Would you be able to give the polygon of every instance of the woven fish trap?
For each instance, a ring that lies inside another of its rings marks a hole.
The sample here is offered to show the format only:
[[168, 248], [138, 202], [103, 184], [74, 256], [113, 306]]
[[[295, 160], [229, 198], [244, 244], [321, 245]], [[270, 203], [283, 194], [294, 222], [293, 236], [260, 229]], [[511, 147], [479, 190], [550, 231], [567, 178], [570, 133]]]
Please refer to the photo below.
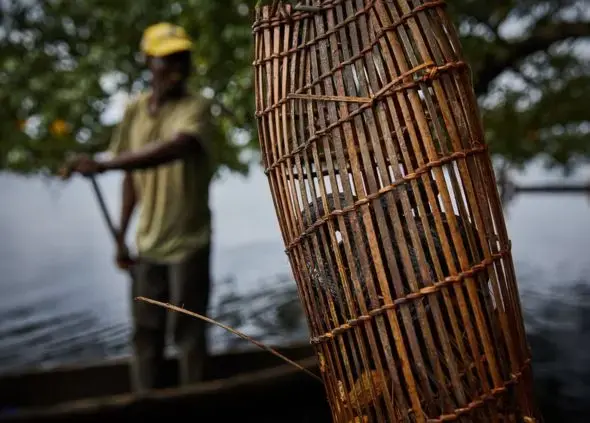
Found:
[[334, 0], [292, 5], [279, 2], [257, 8], [254, 25], [256, 112], [262, 157], [286, 249], [306, 316], [335, 422], [538, 422], [533, 403], [530, 359], [508, 236], [468, 66], [464, 63], [458, 38], [441, 1], [403, 0]]

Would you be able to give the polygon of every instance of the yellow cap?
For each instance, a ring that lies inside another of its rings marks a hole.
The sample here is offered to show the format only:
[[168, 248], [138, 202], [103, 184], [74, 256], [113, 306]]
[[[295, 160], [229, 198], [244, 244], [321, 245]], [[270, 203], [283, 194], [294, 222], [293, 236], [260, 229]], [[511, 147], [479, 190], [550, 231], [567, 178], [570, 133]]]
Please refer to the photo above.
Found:
[[149, 56], [158, 57], [165, 56], [179, 52], [190, 50], [192, 46], [192, 42], [186, 32], [182, 27], [168, 23], [158, 23], [149, 27], [144, 31], [141, 43], [141, 48], [142, 52]]

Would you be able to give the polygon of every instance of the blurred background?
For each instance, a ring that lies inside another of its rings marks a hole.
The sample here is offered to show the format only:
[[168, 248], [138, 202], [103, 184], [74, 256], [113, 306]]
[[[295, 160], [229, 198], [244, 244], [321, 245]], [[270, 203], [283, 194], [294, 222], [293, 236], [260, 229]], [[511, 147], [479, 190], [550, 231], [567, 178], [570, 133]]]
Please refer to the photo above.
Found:
[[[136, 53], [143, 28], [164, 19], [184, 26], [195, 40], [195, 74], [191, 84], [214, 102], [216, 157], [219, 165], [211, 202], [214, 215], [214, 276], [216, 280], [212, 316], [265, 342], [285, 345], [307, 339], [307, 331], [296, 295], [265, 176], [260, 169], [253, 109], [251, 20], [254, 4], [239, 1], [189, 0], [182, 2], [135, 0], [73, 2], [64, 0], [0, 0], [0, 171], [0, 372], [17, 372], [25, 369], [110, 359], [128, 354], [129, 298], [127, 277], [113, 265], [113, 247], [88, 183], [80, 177], [65, 183], [50, 177], [68, 152], [96, 152], [102, 150], [114, 124], [118, 123], [128, 97], [145, 87], [147, 77]], [[508, 227], [531, 346], [539, 401], [547, 421], [585, 422], [590, 420], [590, 171], [590, 4], [587, 0], [517, 1], [455, 0], [447, 6], [461, 33], [466, 59], [471, 67], [490, 148], [501, 184]], [[99, 177], [112, 214], [119, 215], [119, 174]], [[210, 334], [216, 351], [245, 346], [233, 336], [212, 327]], [[514, 186], [542, 188], [534, 192], [514, 190]]]

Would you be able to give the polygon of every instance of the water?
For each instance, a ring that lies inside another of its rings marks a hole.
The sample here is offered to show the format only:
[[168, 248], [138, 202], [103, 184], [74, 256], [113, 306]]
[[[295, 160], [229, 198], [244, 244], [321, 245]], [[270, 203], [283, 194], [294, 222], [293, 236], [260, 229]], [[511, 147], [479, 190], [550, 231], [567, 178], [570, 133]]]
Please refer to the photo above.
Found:
[[[129, 294], [126, 276], [112, 266], [112, 245], [87, 182], [79, 179], [66, 183], [3, 175], [0, 179], [0, 197], [3, 201], [0, 216], [0, 372], [15, 371], [32, 367], [49, 367], [65, 363], [97, 360], [128, 354], [127, 339], [129, 332]], [[575, 283], [589, 281], [590, 264], [587, 253], [590, 248], [590, 199], [582, 195], [522, 195], [514, 200], [507, 209], [507, 219], [526, 317], [531, 333], [550, 333], [555, 337], [551, 344], [566, 363], [558, 364], [555, 357], [546, 359], [563, 370], [565, 364], [574, 375], [587, 368], [587, 348], [576, 347], [576, 321], [548, 309], [549, 304], [565, 304], [560, 310], [577, 310], [570, 303], [586, 293], [575, 288]], [[220, 281], [232, 275], [236, 281], [234, 288], [243, 294], [260, 287], [260, 279], [272, 280], [273, 275], [290, 274], [266, 181], [259, 171], [250, 178], [230, 177], [215, 183], [212, 195], [215, 239], [213, 265], [215, 279]], [[99, 178], [110, 208], [118, 211], [118, 175], [110, 175]], [[536, 165], [519, 177], [518, 181], [539, 181], [556, 179], [558, 175], [545, 172]], [[232, 337], [216, 330], [211, 333], [216, 349], [225, 348]], [[214, 294], [214, 303], [219, 303], [229, 287], [219, 283]], [[237, 322], [245, 332], [260, 335], [256, 326], [247, 322]], [[576, 180], [588, 180], [590, 172], [586, 170], [575, 176]], [[589, 388], [590, 384], [576, 387], [579, 398]], [[564, 333], [570, 334], [568, 339], [562, 340]], [[533, 341], [548, 344], [547, 339]]]
[[[81, 362], [126, 354], [129, 329], [129, 285], [125, 274], [114, 268], [112, 260], [112, 244], [87, 182], [78, 179], [66, 184], [59, 182], [2, 175], [0, 179], [0, 194], [5, 205], [0, 211], [0, 290], [0, 372], [15, 371], [33, 366], [51, 366], [68, 362]], [[266, 186], [259, 184], [251, 188], [252, 197], [239, 197], [252, 182], [234, 177], [229, 183], [221, 182], [213, 194], [214, 209], [218, 212], [215, 219], [214, 274], [217, 281], [232, 276], [239, 281], [234, 288], [243, 293], [260, 280], [289, 271], [287, 259], [282, 249], [272, 205], [266, 197]], [[118, 210], [118, 176], [99, 178], [108, 204], [113, 212]], [[225, 287], [217, 284], [213, 302], [219, 301]], [[257, 195], [263, 202], [258, 218], [251, 216], [256, 214]], [[236, 205], [241, 205], [242, 214], [233, 214]], [[215, 342], [215, 348], [223, 348], [223, 342]]]

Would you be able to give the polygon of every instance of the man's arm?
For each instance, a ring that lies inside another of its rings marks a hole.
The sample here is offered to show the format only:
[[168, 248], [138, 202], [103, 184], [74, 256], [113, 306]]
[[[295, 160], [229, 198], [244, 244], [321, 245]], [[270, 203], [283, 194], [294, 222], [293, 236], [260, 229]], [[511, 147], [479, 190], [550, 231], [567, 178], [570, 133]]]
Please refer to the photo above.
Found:
[[[117, 237], [117, 241], [119, 248], [123, 247], [126, 252], [125, 239], [131, 218], [137, 202], [136, 194], [131, 172], [125, 172], [122, 182], [121, 189], [121, 205], [119, 225]], [[108, 149], [112, 156], [116, 156], [129, 150], [129, 134], [131, 122], [133, 121], [137, 106], [137, 99], [128, 104], [125, 110], [121, 123], [116, 127], [111, 139], [111, 142]]]
[[115, 158], [99, 164], [100, 170], [120, 170], [129, 171], [149, 168], [159, 166], [182, 158], [188, 155], [207, 154], [206, 141], [210, 120], [209, 103], [201, 98], [182, 109], [180, 118], [177, 122], [176, 134], [170, 139], [148, 144], [143, 148], [135, 151], [121, 152]]
[[182, 117], [177, 123], [177, 133], [169, 140], [151, 143], [140, 149], [133, 151], [128, 148], [126, 134], [133, 115], [134, 107], [129, 107], [125, 117], [115, 134], [110, 151], [115, 156], [110, 160], [98, 161], [87, 156], [79, 156], [70, 165], [71, 169], [84, 175], [90, 175], [111, 170], [122, 170], [127, 172], [155, 167], [180, 159], [188, 155], [209, 154], [209, 147], [207, 143], [208, 133], [210, 126], [210, 114], [206, 101], [187, 108]]
[[123, 179], [122, 186], [122, 202], [118, 238], [118, 242], [121, 246], [125, 244], [125, 238], [131, 217], [135, 208], [137, 201], [135, 189], [133, 183], [132, 175], [130, 172], [126, 172]]
[[188, 154], [200, 152], [202, 144], [198, 138], [194, 135], [179, 133], [172, 140], [164, 142], [154, 142], [137, 151], [126, 151], [109, 160], [99, 163], [101, 170], [121, 170], [128, 171], [144, 169], [159, 166], [179, 159]]

